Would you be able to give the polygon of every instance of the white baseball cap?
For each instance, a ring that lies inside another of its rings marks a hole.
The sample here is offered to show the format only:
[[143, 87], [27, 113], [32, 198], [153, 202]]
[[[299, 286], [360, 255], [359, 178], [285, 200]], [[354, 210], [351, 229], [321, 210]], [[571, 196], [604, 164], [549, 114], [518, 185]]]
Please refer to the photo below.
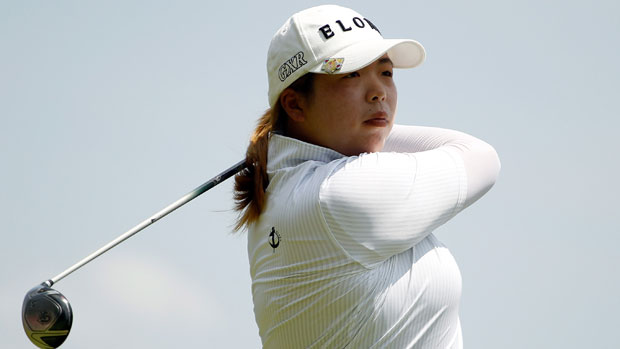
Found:
[[292, 15], [276, 33], [272, 39], [268, 52], [267, 67], [269, 86], [268, 98], [271, 108], [275, 105], [281, 92], [299, 78], [307, 73], [341, 74], [353, 72], [363, 68], [387, 53], [396, 68], [412, 68], [421, 64], [425, 58], [425, 51], [422, 45], [415, 40], [405, 39], [384, 39], [376, 26], [368, 19], [351, 9], [335, 5], [323, 5], [304, 10]]

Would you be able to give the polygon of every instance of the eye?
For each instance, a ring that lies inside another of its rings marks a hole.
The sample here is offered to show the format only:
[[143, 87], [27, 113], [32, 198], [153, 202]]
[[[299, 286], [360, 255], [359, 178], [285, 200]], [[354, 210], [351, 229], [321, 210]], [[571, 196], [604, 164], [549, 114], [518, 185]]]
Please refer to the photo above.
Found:
[[391, 70], [387, 70], [387, 71], [382, 72], [382, 75], [389, 77], [393, 77], [393, 72]]
[[344, 78], [351, 78], [358, 77], [361, 75], [357, 72], [352, 72], [344, 76]]

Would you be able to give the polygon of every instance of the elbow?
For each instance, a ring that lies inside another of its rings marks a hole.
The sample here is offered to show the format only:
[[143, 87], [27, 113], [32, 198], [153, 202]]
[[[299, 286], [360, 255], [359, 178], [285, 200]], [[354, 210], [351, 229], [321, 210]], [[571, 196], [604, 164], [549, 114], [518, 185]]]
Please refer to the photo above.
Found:
[[489, 189], [494, 185], [499, 175], [501, 168], [501, 162], [498, 154], [494, 147], [488, 144], [487, 143], [486, 157], [489, 169], [489, 177], [490, 185]]
[[482, 192], [478, 197], [482, 196], [492, 188], [497, 180], [501, 169], [501, 164], [499, 156], [494, 147], [484, 141], [479, 150], [479, 169], [477, 172], [478, 179]]
[[479, 199], [489, 191], [495, 185], [501, 169], [501, 162], [498, 154], [494, 147], [484, 142], [480, 142], [482, 143], [476, 146], [475, 155], [475, 161], [470, 161], [466, 166], [468, 177], [468, 192], [465, 204], [465, 208]]

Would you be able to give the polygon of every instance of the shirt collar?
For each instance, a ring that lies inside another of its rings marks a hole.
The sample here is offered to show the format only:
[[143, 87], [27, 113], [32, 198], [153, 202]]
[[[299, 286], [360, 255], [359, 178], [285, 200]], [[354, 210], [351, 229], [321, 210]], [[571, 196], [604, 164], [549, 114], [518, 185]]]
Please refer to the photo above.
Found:
[[346, 156], [331, 149], [304, 142], [297, 139], [284, 136], [279, 134], [273, 133], [270, 137], [268, 152], [268, 162], [267, 171], [270, 173], [284, 168], [296, 166], [310, 160], [327, 163]]

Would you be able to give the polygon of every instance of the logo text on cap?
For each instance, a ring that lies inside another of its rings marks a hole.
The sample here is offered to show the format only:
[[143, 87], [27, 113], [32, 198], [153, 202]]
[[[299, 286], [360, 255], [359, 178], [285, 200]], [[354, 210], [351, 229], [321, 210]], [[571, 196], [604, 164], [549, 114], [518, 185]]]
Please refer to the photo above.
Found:
[[293, 73], [308, 62], [304, 59], [304, 54], [300, 51], [293, 56], [282, 64], [278, 70], [278, 73], [280, 81], [283, 81], [287, 78]]
[[[379, 30], [371, 21], [366, 18], [361, 19], [358, 17], [353, 17], [351, 21], [354, 26], [358, 28], [365, 28], [367, 23], [370, 28], [376, 30], [380, 34], [381, 34]], [[326, 41], [336, 35], [329, 24], [326, 24], [319, 28], [319, 30], [323, 36]], [[346, 26], [340, 19], [335, 21], [343, 32], [351, 31], [354, 27], [350, 25]]]

